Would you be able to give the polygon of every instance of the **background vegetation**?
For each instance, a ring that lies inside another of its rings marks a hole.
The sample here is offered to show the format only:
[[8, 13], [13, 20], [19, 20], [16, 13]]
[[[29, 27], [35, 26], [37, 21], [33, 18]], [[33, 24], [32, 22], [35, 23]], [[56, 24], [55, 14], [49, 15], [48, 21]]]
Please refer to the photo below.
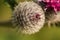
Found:
[[[58, 27], [53, 27], [53, 26], [50, 28], [47, 27], [49, 26], [44, 26], [39, 32], [31, 35], [26, 35], [21, 33], [17, 33], [15, 29], [14, 28], [10, 28], [14, 26], [7, 24], [5, 25], [0, 25], [0, 40], [60, 40], [60, 25], [59, 27], [57, 26]], [[3, 22], [9, 20], [11, 16], [12, 12], [11, 8], [10, 7], [4, 0], [0, 0], [0, 22]], [[21, 1], [25, 1], [23, 0], [17, 0], [15, 1], [19, 3]]]

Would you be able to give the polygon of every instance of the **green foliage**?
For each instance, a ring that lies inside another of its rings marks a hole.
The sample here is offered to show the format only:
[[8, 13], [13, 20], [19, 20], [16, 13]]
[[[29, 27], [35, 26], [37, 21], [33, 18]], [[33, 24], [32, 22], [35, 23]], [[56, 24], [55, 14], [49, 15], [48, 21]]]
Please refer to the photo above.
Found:
[[13, 11], [14, 8], [17, 4], [18, 3], [14, 0], [5, 0], [5, 2], [7, 2], [10, 6]]
[[7, 35], [6, 33], [5, 40], [18, 40], [16, 34], [12, 33], [8, 33]]

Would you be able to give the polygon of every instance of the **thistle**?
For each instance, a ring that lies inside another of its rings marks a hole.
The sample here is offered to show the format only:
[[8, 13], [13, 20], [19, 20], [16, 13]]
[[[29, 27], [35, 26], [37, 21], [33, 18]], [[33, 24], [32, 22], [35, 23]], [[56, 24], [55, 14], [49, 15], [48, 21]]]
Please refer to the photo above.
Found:
[[[51, 9], [51, 14], [49, 10], [49, 13], [46, 14], [53, 15], [54, 16], [49, 17], [48, 23], [50, 26], [51, 23], [55, 25], [55, 23], [56, 23], [60, 22], [60, 18], [59, 20], [60, 16], [60, 0], [44, 0], [42, 1], [46, 3], [46, 7], [45, 5], [46, 9], [45, 7], [46, 10]], [[48, 12], [47, 10], [46, 12]], [[49, 15], [47, 15], [47, 16], [48, 16]]]
[[42, 6], [43, 9], [45, 13], [45, 21], [46, 19], [45, 23], [48, 23], [49, 28], [50, 27], [52, 23], [53, 24], [56, 25], [54, 24], [60, 22], [60, 18], [59, 20], [60, 16], [60, 0], [34, 0], [34, 2], [35, 2], [41, 6]]
[[19, 28], [22, 33], [29, 34], [33, 34], [37, 32], [43, 27], [45, 19], [44, 11], [42, 9], [39, 5], [33, 2], [29, 2], [25, 1], [26, 2], [21, 2], [17, 5], [19, 6], [16, 6], [14, 10], [12, 19], [13, 21], [12, 20], [13, 25], [14, 25]]

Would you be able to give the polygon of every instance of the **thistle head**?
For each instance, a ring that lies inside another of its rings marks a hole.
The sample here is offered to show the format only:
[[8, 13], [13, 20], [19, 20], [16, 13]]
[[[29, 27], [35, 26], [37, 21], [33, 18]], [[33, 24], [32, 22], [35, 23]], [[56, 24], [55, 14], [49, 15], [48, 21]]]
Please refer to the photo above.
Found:
[[19, 28], [22, 33], [27, 34], [32, 34], [37, 32], [43, 27], [45, 19], [44, 13], [42, 9], [39, 5], [34, 2], [25, 2], [27, 1], [23, 2], [21, 4], [21, 2], [17, 5], [19, 6], [16, 6], [14, 11], [13, 14], [13, 21], [12, 21], [14, 25], [15, 25]]
[[46, 2], [46, 8], [51, 8], [52, 7], [55, 12], [60, 11], [60, 0], [44, 0], [42, 1]]
[[[56, 12], [60, 11], [60, 0], [37, 0], [37, 2], [41, 4], [42, 1], [42, 5], [44, 5], [46, 11], [47, 9], [51, 8]], [[45, 5], [44, 5], [45, 4]]]

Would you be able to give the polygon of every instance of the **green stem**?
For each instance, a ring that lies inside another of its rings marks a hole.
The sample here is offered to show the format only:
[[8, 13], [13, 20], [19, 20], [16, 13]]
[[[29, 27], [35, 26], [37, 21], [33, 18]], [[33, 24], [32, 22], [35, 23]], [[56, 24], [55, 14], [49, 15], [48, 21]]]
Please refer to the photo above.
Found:
[[7, 21], [1, 22], [0, 20], [0, 26], [4, 26], [2, 27], [7, 26], [5, 27], [10, 26], [8, 27], [12, 26], [12, 25], [11, 21]]

